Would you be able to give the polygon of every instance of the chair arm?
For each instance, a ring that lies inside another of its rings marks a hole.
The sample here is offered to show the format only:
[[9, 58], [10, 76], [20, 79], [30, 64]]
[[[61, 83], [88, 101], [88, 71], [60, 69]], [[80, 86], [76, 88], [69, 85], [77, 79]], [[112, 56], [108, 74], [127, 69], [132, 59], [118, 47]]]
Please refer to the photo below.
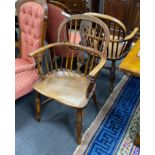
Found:
[[127, 41], [131, 39], [135, 36], [139, 29], [137, 26], [131, 33], [124, 38], [124, 41]]
[[34, 57], [36, 62], [37, 67], [39, 71], [39, 73], [42, 79], [44, 78], [43, 69], [42, 71], [41, 63], [43, 59], [42, 58], [43, 55], [48, 49], [62, 46], [65, 46], [75, 50], [80, 50], [87, 51], [89, 53], [93, 53], [93, 55], [97, 55], [101, 57], [101, 61], [100, 62], [91, 73], [90, 76], [95, 77], [95, 76], [100, 70], [105, 63], [106, 59], [106, 57], [103, 57], [103, 54], [99, 52], [100, 51], [94, 49], [90, 47], [86, 47], [81, 45], [73, 44], [72, 44], [68, 42], [62, 42], [58, 43], [52, 43], [40, 48], [29, 54], [29, 56]]
[[111, 42], [115, 43], [119, 43], [128, 41], [132, 39], [133, 39], [133, 38], [136, 34], [138, 32], [139, 28], [136, 27], [132, 32], [123, 39], [119, 40], [114, 39], [110, 39]]
[[120, 40], [110, 39], [111, 42], [118, 43], [125, 42], [130, 40], [133, 39], [134, 35], [135, 36], [139, 29], [137, 26], [135, 29], [134, 27], [134, 30], [128, 35], [123, 39]]
[[95, 78], [99, 71], [102, 69], [106, 62], [106, 57], [104, 54], [101, 58], [101, 60], [97, 66], [90, 72], [88, 76], [91, 77]]
[[86, 97], [89, 97], [91, 94], [94, 87], [96, 77], [100, 70], [102, 69], [106, 62], [106, 54], [105, 54], [101, 56], [101, 60], [99, 64], [89, 73], [88, 77], [90, 81], [90, 82], [87, 89], [86, 93]]

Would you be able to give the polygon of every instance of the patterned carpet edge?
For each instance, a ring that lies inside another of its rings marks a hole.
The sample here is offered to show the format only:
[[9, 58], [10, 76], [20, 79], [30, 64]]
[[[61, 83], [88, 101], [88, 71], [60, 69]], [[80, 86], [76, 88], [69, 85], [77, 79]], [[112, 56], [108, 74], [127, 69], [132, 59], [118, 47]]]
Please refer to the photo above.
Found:
[[122, 79], [117, 85], [104, 105], [95, 119], [90, 126], [86, 131], [84, 135], [83, 136], [81, 143], [76, 149], [73, 154], [74, 155], [80, 155], [84, 154], [85, 150], [89, 144], [91, 140], [93, 137], [93, 136], [98, 128], [99, 128], [100, 124], [100, 123], [107, 114], [110, 109], [114, 103], [115, 100], [119, 94], [121, 90], [129, 78], [128, 76], [124, 76]]

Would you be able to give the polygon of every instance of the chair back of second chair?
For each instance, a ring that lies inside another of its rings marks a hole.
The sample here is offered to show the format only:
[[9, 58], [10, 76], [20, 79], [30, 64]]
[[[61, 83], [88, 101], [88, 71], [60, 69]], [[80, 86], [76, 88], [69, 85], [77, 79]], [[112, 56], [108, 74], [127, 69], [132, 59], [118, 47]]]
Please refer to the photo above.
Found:
[[126, 28], [124, 24], [119, 20], [111, 16], [103, 14], [95, 13], [94, 13], [88, 12], [90, 13], [85, 13], [85, 14], [90, 16], [94, 16], [100, 19], [106, 23], [109, 29], [110, 33], [110, 41], [109, 45], [107, 49], [107, 59], [110, 60], [118, 60], [126, 56], [132, 43], [134, 35], [135, 35], [138, 29], [137, 28], [133, 31], [133, 35], [132, 35], [129, 37], [127, 37], [126, 30]]

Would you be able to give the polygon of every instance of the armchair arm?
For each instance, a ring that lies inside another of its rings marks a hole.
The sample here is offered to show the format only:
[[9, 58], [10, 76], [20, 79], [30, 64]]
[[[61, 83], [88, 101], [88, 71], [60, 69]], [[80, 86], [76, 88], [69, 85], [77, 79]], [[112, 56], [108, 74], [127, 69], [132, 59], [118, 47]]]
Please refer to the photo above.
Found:
[[[93, 55], [98, 55], [101, 59], [100, 63], [96, 66], [94, 70], [91, 71], [90, 76], [95, 77], [97, 73], [98, 73], [105, 63], [106, 60], [105, 55], [103, 58], [103, 54], [99, 52], [99, 51], [92, 48], [83, 46], [81, 45], [73, 44], [66, 42], [63, 42], [59, 43], [55, 43], [49, 44], [43, 47], [42, 47], [31, 53], [28, 55], [35, 58], [36, 64], [38, 68], [40, 76], [43, 78], [44, 78], [44, 76], [43, 71], [41, 66], [42, 58], [42, 54], [43, 54], [49, 49], [63, 46], [67, 47], [71, 49], [77, 50], [81, 50], [86, 52], [89, 53], [93, 53]], [[54, 56], [53, 62], [55, 66], [56, 70], [57, 69], [57, 65], [56, 61], [55, 52], [52, 50], [49, 51], [53, 52]], [[73, 53], [72, 55], [72, 60], [73, 58]], [[49, 70], [48, 68], [47, 70]]]
[[131, 39], [135, 36], [139, 29], [137, 26], [129, 35], [125, 37], [124, 41], [127, 41]]
[[102, 69], [106, 62], [106, 52], [105, 54], [101, 56], [101, 60], [99, 64], [89, 73], [88, 77], [90, 80], [90, 82], [86, 92], [86, 97], [89, 97], [92, 92], [92, 91], [94, 87], [96, 77], [100, 70]]
[[98, 55], [100, 52], [97, 50], [92, 49], [94, 48], [89, 47], [81, 46], [83, 45], [74, 44], [66, 42], [60, 42], [58, 43], [52, 43], [44, 46], [40, 48], [29, 54], [29, 56], [34, 57], [35, 57], [35, 55], [39, 54], [43, 54], [46, 50], [51, 48], [54, 47], [65, 46], [65, 45], [69, 47], [77, 48], [78, 49], [85, 50], [91, 53], [91, 52], [95, 52], [93, 53]]
[[[136, 34], [138, 32], [139, 28], [136, 27], [132, 32], [123, 39], [117, 40], [119, 39], [115, 40], [117, 39], [110, 39], [110, 42], [117, 43], [125, 42], [130, 40], [133, 39], [133, 38]], [[98, 40], [103, 41], [103, 38], [95, 37], [91, 35], [87, 36], [90, 38], [94, 38]]]
[[89, 73], [89, 77], [91, 77], [95, 78], [99, 71], [102, 69], [106, 62], [106, 52], [101, 58], [101, 60], [97, 66]]

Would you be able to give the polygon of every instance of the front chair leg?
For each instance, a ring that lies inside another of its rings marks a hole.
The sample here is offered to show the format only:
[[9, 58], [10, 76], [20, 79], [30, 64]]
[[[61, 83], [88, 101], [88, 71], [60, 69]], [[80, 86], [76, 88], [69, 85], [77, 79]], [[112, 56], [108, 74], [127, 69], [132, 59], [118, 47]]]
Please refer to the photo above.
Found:
[[41, 106], [40, 99], [40, 95], [37, 91], [36, 93], [36, 101], [35, 105], [36, 115], [36, 120], [39, 121], [40, 121], [40, 116]]
[[77, 109], [77, 114], [76, 123], [76, 127], [77, 139], [77, 143], [80, 144], [81, 143], [81, 139], [82, 125], [82, 109]]
[[110, 79], [110, 93], [113, 91], [115, 78], [115, 61], [112, 61], [112, 64], [110, 72], [111, 72]]
[[95, 91], [92, 96], [93, 101], [94, 103], [97, 107], [98, 108], [100, 109], [100, 107], [97, 101], [96, 95]]

